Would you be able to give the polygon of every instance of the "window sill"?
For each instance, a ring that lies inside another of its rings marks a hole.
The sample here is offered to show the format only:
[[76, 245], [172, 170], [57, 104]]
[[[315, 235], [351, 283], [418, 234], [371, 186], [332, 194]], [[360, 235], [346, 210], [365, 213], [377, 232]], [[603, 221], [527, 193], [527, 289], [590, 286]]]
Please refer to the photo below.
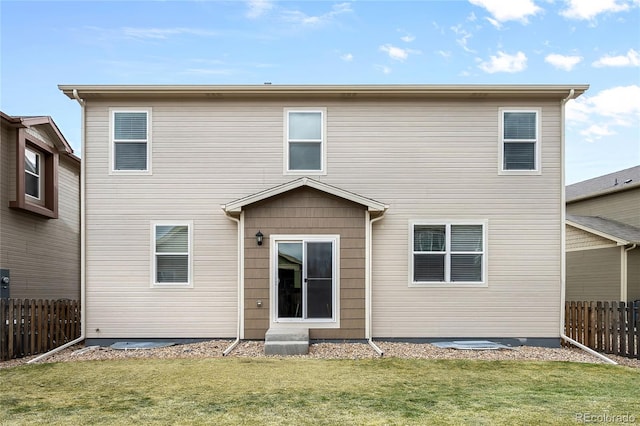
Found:
[[517, 175], [528, 176], [541, 175], [543, 171], [539, 170], [500, 170], [497, 175]]
[[472, 287], [477, 288], [487, 288], [489, 283], [483, 282], [448, 282], [424, 282], [418, 283], [413, 282], [409, 283], [409, 288], [468, 288]]
[[332, 319], [328, 319], [324, 321], [318, 320], [308, 320], [286, 319], [279, 319], [275, 321], [272, 321], [272, 327], [277, 328], [297, 328], [320, 329], [335, 329], [340, 328], [340, 324], [338, 320]]
[[152, 283], [151, 288], [156, 289], [193, 289], [194, 285], [190, 283], [185, 284], [173, 283]]
[[50, 219], [57, 219], [58, 217], [57, 211], [52, 210], [40, 205], [30, 203], [26, 202], [24, 204], [13, 201], [8, 204], [11, 209], [24, 211], [33, 214]]

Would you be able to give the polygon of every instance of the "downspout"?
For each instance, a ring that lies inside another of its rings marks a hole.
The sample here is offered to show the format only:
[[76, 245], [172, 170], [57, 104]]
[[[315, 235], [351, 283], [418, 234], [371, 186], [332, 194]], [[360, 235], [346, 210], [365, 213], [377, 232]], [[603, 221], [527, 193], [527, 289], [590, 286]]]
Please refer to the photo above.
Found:
[[371, 269], [372, 259], [372, 239], [373, 223], [384, 218], [387, 206], [381, 215], [373, 219], [370, 219], [370, 214], [367, 210], [368, 227], [367, 225], [367, 244], [366, 248], [367, 252], [366, 254], [367, 260], [366, 269], [367, 269], [365, 278], [367, 305], [367, 323], [366, 325], [369, 345], [382, 357], [385, 353], [373, 342], [372, 331], [372, 279], [371, 281], [372, 273]]
[[621, 299], [619, 300], [626, 302], [628, 299], [628, 252], [636, 248], [637, 244], [633, 243], [630, 247], [626, 248], [622, 245], [621, 260]]
[[238, 344], [240, 342], [241, 332], [242, 304], [241, 302], [243, 281], [242, 276], [243, 270], [242, 266], [243, 234], [242, 224], [241, 220], [232, 216], [225, 210], [226, 217], [236, 223], [238, 227], [238, 246], [237, 277], [238, 280], [237, 285], [237, 328], [236, 339], [223, 352], [223, 356], [227, 356]]
[[77, 89], [73, 89], [73, 97], [78, 102], [81, 107], [81, 150], [80, 197], [80, 283], [81, 297], [80, 301], [81, 329], [80, 337], [40, 355], [33, 359], [27, 362], [27, 364], [35, 363], [69, 347], [79, 343], [85, 340], [86, 332], [86, 281], [85, 277], [86, 271], [86, 257], [85, 242], [86, 238], [85, 201], [85, 167], [86, 163], [85, 158], [85, 141], [86, 137], [85, 120], [85, 101], [79, 97]]
[[561, 141], [561, 163], [563, 167], [561, 175], [561, 186], [560, 190], [561, 194], [561, 293], [560, 316], [560, 337], [567, 342], [611, 364], [617, 365], [616, 362], [584, 345], [566, 336], [564, 332], [565, 326], [565, 312], [566, 290], [566, 205], [565, 182], [564, 163], [565, 165], [565, 106], [568, 101], [574, 98], [575, 93], [575, 89], [571, 89], [567, 97], [561, 100], [561, 129], [560, 133]]

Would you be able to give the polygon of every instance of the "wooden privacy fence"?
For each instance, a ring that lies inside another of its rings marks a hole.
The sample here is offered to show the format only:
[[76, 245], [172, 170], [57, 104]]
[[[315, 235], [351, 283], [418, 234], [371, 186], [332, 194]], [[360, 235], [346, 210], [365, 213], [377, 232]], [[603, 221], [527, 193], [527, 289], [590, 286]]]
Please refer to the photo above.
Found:
[[80, 305], [78, 301], [68, 300], [0, 299], [0, 361], [44, 353], [79, 337], [81, 330]]
[[596, 351], [640, 359], [640, 317], [638, 304], [621, 302], [584, 302], [566, 301], [565, 306], [565, 334], [569, 337]]

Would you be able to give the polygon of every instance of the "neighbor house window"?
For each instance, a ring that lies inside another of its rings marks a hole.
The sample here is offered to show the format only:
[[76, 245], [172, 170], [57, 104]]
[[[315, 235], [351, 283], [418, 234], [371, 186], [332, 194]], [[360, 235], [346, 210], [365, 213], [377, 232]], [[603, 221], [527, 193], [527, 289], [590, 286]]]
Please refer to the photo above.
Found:
[[535, 110], [501, 109], [501, 170], [504, 172], [524, 172], [528, 174], [532, 172], [540, 172], [540, 166], [539, 110]]
[[155, 223], [152, 228], [153, 236], [153, 286], [169, 285], [192, 286], [191, 250], [192, 241], [191, 230], [192, 226], [191, 223]]
[[42, 185], [43, 179], [42, 173], [43, 169], [43, 160], [42, 162], [43, 155], [39, 152], [30, 148], [26, 148], [24, 157], [25, 157], [24, 167], [25, 173], [25, 194], [34, 199], [40, 201], [43, 197]]
[[290, 174], [324, 174], [325, 170], [325, 153], [326, 149], [325, 132], [325, 123], [326, 109], [314, 109], [310, 110], [302, 109], [285, 109], [286, 132], [285, 137], [285, 173]]
[[9, 203], [10, 208], [23, 210], [40, 215], [47, 218], [58, 218], [58, 202], [57, 179], [59, 155], [53, 147], [29, 133], [24, 129], [18, 129], [16, 173], [16, 200]]
[[112, 138], [111, 159], [113, 172], [124, 172], [147, 173], [151, 171], [150, 162], [150, 110], [112, 110]]
[[411, 261], [411, 281], [412, 285], [427, 284], [481, 284], [485, 282], [486, 264], [486, 223], [463, 223], [429, 222], [415, 221], [410, 224], [411, 239], [410, 243]]

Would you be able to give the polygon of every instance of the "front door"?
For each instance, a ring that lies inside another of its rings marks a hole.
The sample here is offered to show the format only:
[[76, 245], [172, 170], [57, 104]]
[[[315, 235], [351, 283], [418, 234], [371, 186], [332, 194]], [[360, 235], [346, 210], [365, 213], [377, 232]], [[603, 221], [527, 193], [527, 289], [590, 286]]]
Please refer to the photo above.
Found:
[[282, 239], [275, 242], [276, 264], [274, 281], [275, 305], [275, 322], [310, 322], [335, 320], [336, 304], [336, 238], [314, 238]]

